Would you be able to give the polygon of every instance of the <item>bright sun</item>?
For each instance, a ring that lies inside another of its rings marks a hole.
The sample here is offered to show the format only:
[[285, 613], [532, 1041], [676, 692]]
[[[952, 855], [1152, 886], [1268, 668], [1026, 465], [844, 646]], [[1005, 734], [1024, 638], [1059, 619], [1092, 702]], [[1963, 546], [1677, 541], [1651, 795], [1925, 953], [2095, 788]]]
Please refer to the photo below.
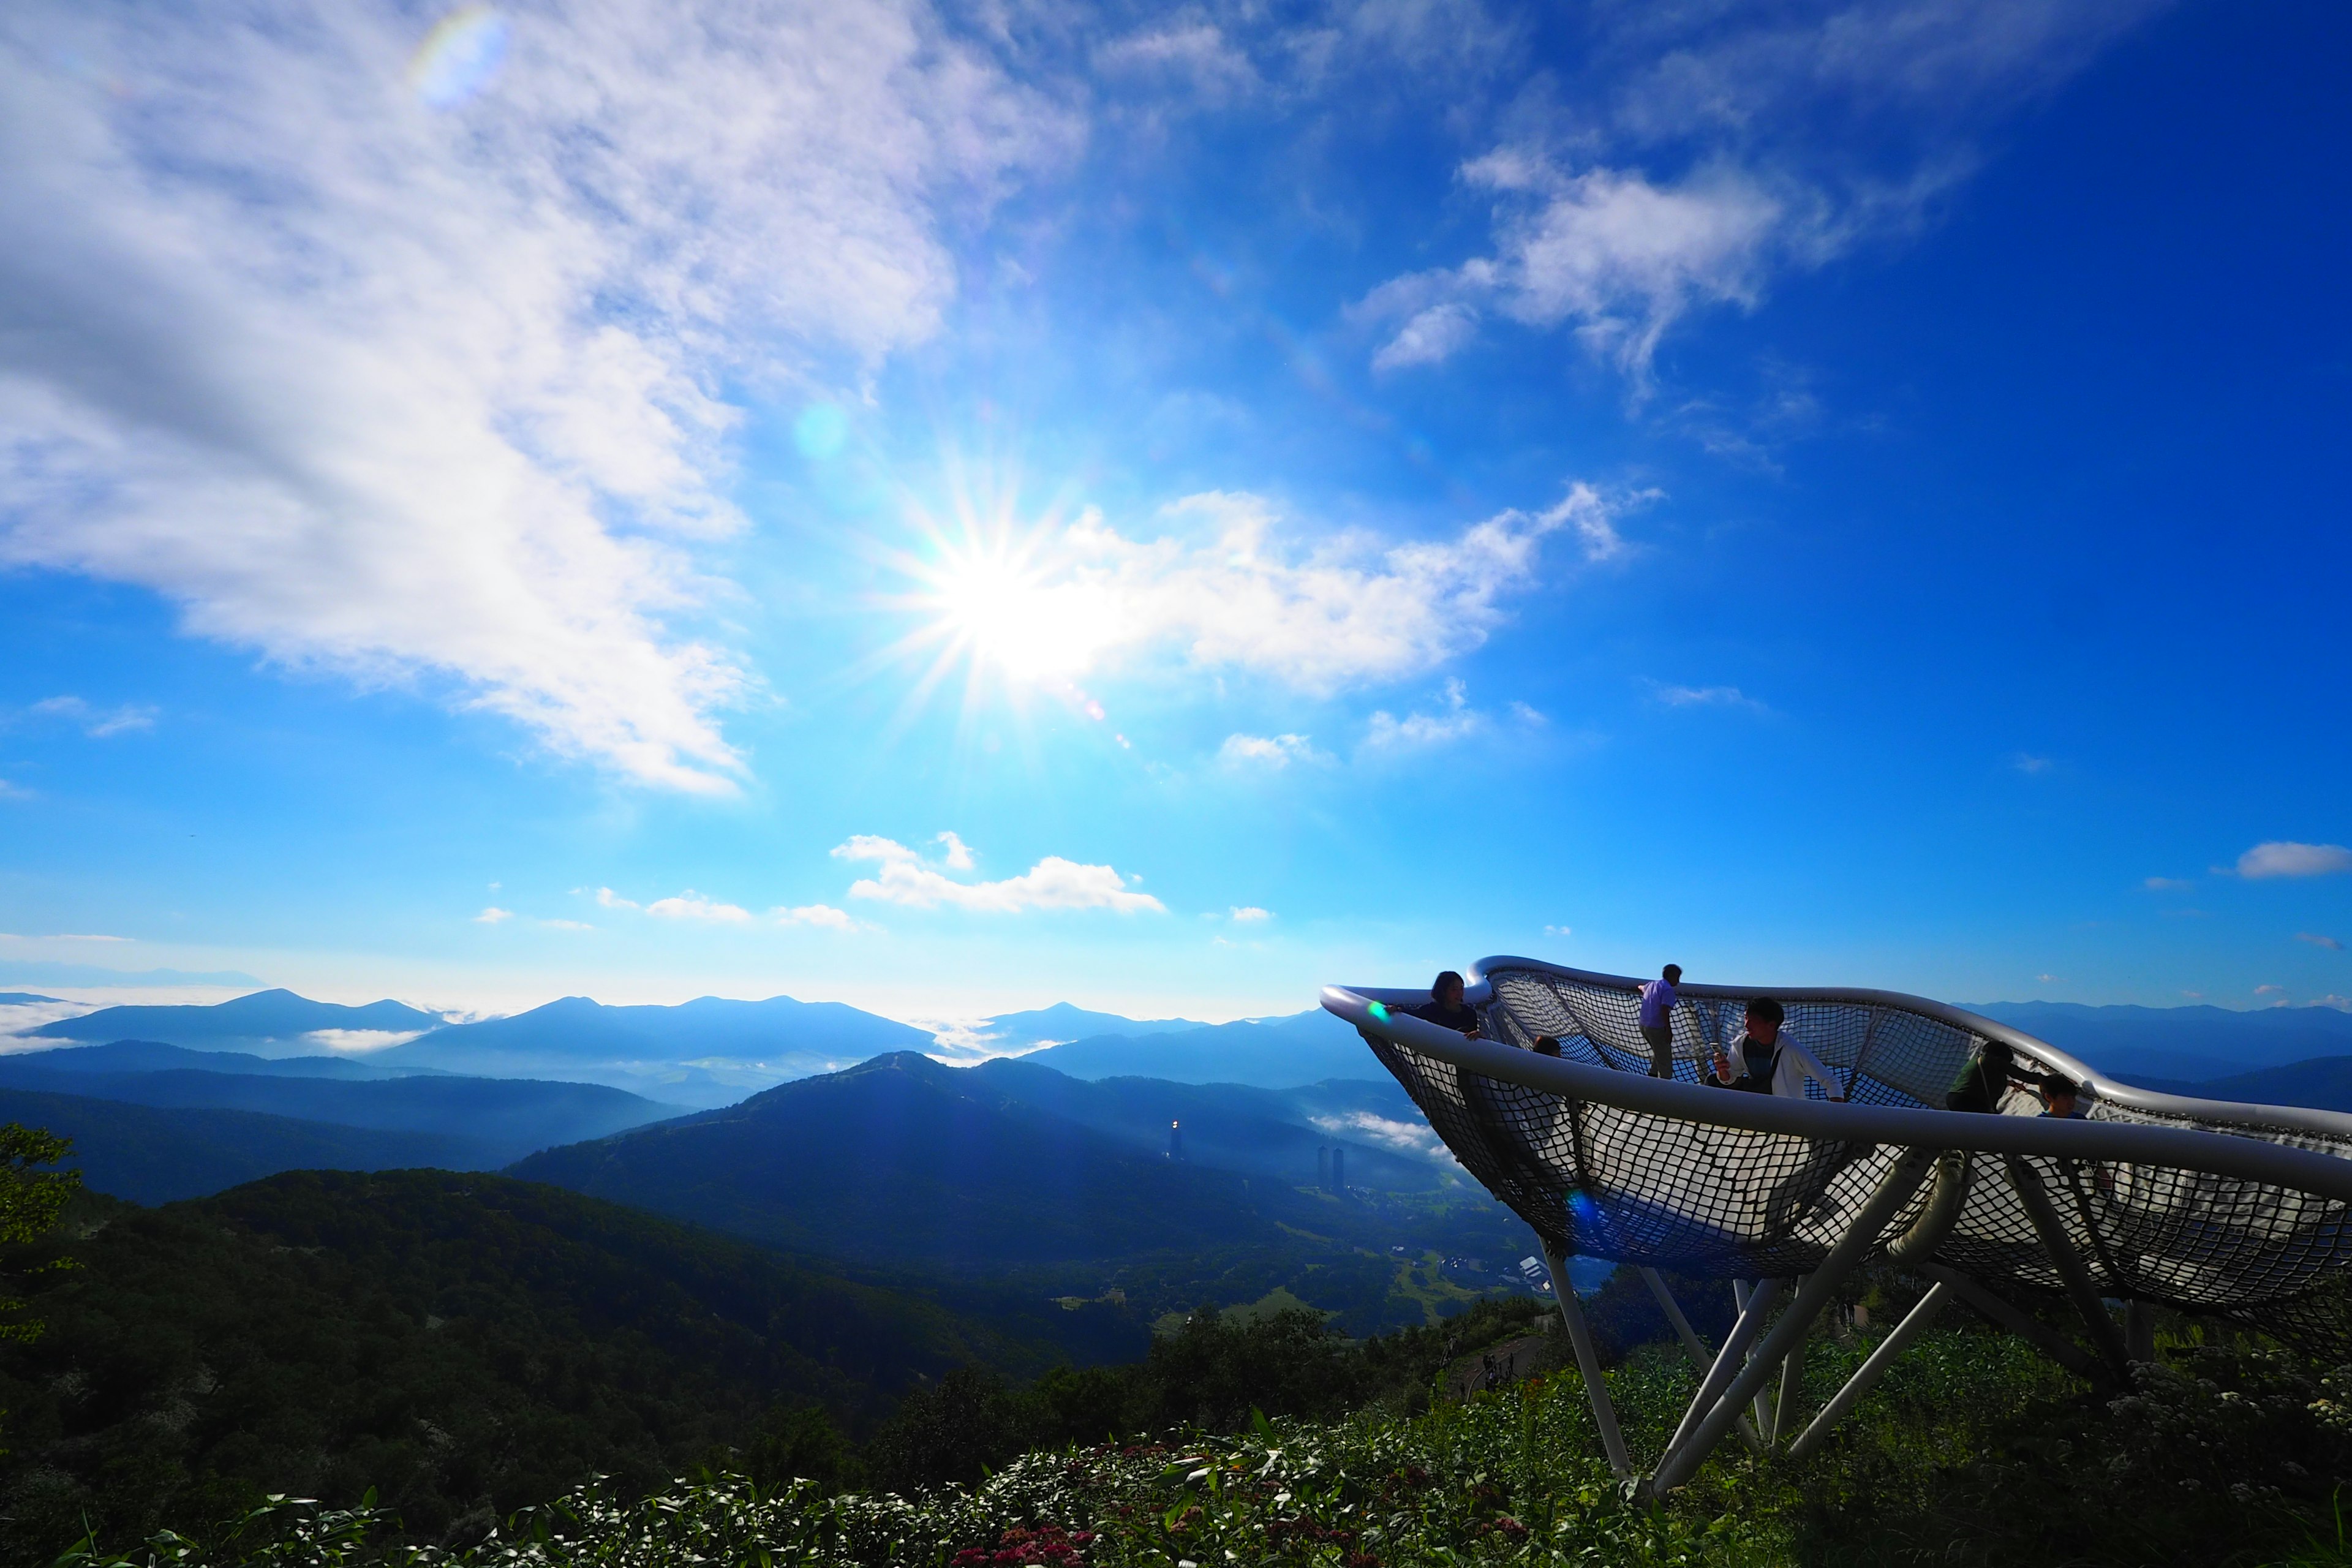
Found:
[[1052, 582], [1033, 564], [995, 550], [976, 548], [945, 552], [931, 575], [935, 592], [929, 595], [946, 632], [973, 655], [1021, 680], [1067, 679], [1082, 672], [1116, 635], [1116, 611], [1111, 592], [1097, 584], [1076, 581]]

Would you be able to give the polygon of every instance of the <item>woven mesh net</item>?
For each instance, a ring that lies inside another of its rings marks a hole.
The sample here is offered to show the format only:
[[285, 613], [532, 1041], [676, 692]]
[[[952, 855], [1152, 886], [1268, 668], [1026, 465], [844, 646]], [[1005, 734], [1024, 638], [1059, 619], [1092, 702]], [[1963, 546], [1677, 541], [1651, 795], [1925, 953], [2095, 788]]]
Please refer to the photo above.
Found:
[[[1732, 1279], [1786, 1278], [1811, 1271], [1904, 1152], [1897, 1147], [1710, 1126], [1580, 1100], [1483, 1076], [1368, 1032], [1365, 1037], [1465, 1168], [1559, 1251]], [[1944, 1183], [1967, 1161], [1965, 1195], [1936, 1260], [2013, 1293], [2063, 1289], [2014, 1184], [2036, 1180], [2102, 1292], [2246, 1321], [2298, 1339], [2343, 1344], [2338, 1271], [2352, 1264], [2345, 1204], [2287, 1188], [2193, 1170], [2135, 1163], [1979, 1153], [1950, 1157]], [[1942, 1109], [1945, 1090], [1984, 1039], [1954, 1024], [1876, 1000], [1789, 1002], [1785, 1029], [1829, 1067], [1856, 1103]], [[1566, 1059], [1640, 1074], [1651, 1069], [1633, 989], [1538, 970], [1487, 970], [1494, 1000], [1483, 1010], [1487, 1037], [1526, 1048], [1542, 1035], [1559, 1037]], [[1674, 1011], [1675, 1076], [1696, 1083], [1715, 1047], [1738, 1039], [1745, 1012], [1739, 1001], [1685, 999]], [[2352, 1139], [2235, 1122], [2221, 1125], [2098, 1103], [2088, 1115], [2195, 1127], [2352, 1157]], [[1901, 1237], [1919, 1221], [1937, 1185], [1930, 1181], [1891, 1221], [1882, 1239]], [[2041, 1108], [2031, 1093], [2012, 1088], [2002, 1110], [2031, 1115]]]

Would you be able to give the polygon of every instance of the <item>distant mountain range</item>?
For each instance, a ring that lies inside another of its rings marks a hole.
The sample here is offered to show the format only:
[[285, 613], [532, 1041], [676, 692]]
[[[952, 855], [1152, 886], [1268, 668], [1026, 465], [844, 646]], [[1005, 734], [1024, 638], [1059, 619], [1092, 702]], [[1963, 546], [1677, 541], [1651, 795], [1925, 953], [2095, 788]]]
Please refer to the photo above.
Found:
[[575, 995], [507, 1017], [443, 1027], [378, 1054], [374, 1060], [393, 1069], [424, 1068], [488, 1076], [559, 1077], [610, 1084], [672, 1101], [707, 1108], [732, 1103], [752, 1091], [897, 1050], [930, 1050], [935, 1043], [931, 1032], [835, 1003], [807, 1003], [783, 995], [753, 1002], [704, 996], [677, 1005], [606, 1005]]
[[1107, 1035], [1142, 1036], [1193, 1030], [1205, 1026], [1202, 1022], [1188, 1019], [1135, 1020], [1120, 1016], [1082, 1009], [1066, 1002], [1044, 1008], [1007, 1014], [985, 1019], [974, 1031], [976, 1037], [994, 1051], [1011, 1053], [1050, 1043], [1065, 1043]]
[[1359, 1079], [1385, 1075], [1355, 1030], [1320, 1008], [1278, 1019], [1160, 1029], [1148, 1034], [1111, 1033], [1050, 1047], [1021, 1058], [1083, 1079], [1138, 1076], [1185, 1083], [1230, 1083], [1268, 1089], [1288, 1089], [1336, 1079]]
[[281, 1056], [327, 1048], [318, 1036], [411, 1036], [443, 1025], [440, 1016], [389, 1000], [356, 1006], [312, 1001], [283, 989], [272, 988], [212, 1005], [118, 1005], [39, 1026], [25, 1032], [25, 1038], [101, 1042], [132, 1039], [199, 1046], [251, 1045], [262, 1055]]
[[2319, 1005], [2238, 1011], [2206, 1005], [2160, 1008], [2029, 1002], [1967, 1005], [1969, 1010], [2013, 1026], [2122, 1080], [2156, 1087], [2149, 1079], [2200, 1082], [2325, 1057], [2352, 1054], [2352, 1014]]

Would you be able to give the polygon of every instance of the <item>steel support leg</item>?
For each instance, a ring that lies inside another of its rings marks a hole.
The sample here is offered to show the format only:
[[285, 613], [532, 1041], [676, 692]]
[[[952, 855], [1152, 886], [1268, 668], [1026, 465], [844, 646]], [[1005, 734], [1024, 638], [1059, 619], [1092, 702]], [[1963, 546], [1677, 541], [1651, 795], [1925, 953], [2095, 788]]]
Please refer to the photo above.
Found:
[[[1772, 1441], [1772, 1419], [1769, 1397], [1760, 1390], [1751, 1403], [1749, 1414], [1761, 1445], [1768, 1447]], [[1733, 1286], [1736, 1300], [1743, 1311], [1754, 1291], [1761, 1286], [1749, 1286], [1744, 1281], [1734, 1279]]]
[[2129, 1383], [2128, 1361], [2123, 1341], [2095, 1284], [2063, 1228], [2063, 1224], [2035, 1173], [2020, 1156], [2004, 1155], [2006, 1172], [2083, 1321], [2095, 1351], [2119, 1381]]
[[1638, 1271], [1688, 1354], [1703, 1375], [1710, 1367], [1712, 1357], [1657, 1270], [1649, 1267], [1641, 1267]]
[[1748, 1295], [1740, 1313], [1667, 1446], [1670, 1454], [1690, 1436], [1739, 1371], [1744, 1356], [1761, 1331], [1763, 1320], [1779, 1297], [1785, 1281], [1773, 1279], [1760, 1282], [1757, 1289]]
[[1608, 1390], [1601, 1363], [1571, 1281], [1565, 1258], [1547, 1245], [1544, 1251], [1557, 1301], [1578, 1363], [1606, 1457], [1614, 1474], [1622, 1479], [1632, 1477], [1633, 1468]]
[[1670, 1446], [1645, 1489], [1653, 1495], [1670, 1491], [1686, 1481], [1730, 1426], [1738, 1412], [1805, 1337], [1814, 1319], [1851, 1272], [1876, 1247], [1880, 1235], [1927, 1177], [1935, 1158], [1933, 1151], [1913, 1150], [1902, 1154], [1846, 1230], [1797, 1294], [1796, 1299], [1757, 1349], [1755, 1356], [1695, 1426]]
[[2126, 1354], [2131, 1363], [2152, 1363], [2156, 1360], [2155, 1342], [2155, 1310], [2152, 1304], [2137, 1299], [2126, 1301], [2125, 1318]]
[[1805, 1359], [1805, 1342], [1801, 1339], [1789, 1353], [1783, 1363], [1781, 1379], [1770, 1429], [1762, 1435], [1768, 1446], [1778, 1442], [1792, 1426], [1792, 1421], [1801, 1393]]
[[[1714, 1358], [1694, 1329], [1656, 1268], [1643, 1267], [1638, 1271], [1673, 1328], [1690, 1359], [1703, 1377], [1710, 1371]], [[1743, 1441], [1759, 1456], [1766, 1446], [1751, 1422], [1743, 1416], [1738, 1426]]]
[[1801, 1458], [1821, 1446], [1832, 1430], [1928, 1326], [1955, 1294], [1949, 1285], [1938, 1281], [1924, 1296], [1865, 1360], [1863, 1364], [1789, 1447], [1790, 1457]]
[[1948, 1286], [1958, 1299], [1995, 1324], [2028, 1341], [2065, 1369], [2088, 1381], [2097, 1382], [2103, 1374], [2100, 1363], [2073, 1342], [1969, 1278], [1942, 1264], [1915, 1264], [1916, 1270], [1933, 1281]]

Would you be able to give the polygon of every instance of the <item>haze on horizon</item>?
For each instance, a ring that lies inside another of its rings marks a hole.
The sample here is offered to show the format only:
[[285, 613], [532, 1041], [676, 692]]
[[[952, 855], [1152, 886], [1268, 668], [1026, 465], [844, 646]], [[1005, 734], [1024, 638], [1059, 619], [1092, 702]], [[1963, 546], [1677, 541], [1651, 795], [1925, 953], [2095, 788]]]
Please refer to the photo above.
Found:
[[1712, 980], [1880, 985], [1954, 999], [2352, 1006], [2346, 497], [2352, 388], [2342, 9], [2083, 0], [1558, 8], [1427, 0], [1351, 7], [552, 3], [460, 6], [226, 0], [179, 15], [29, 0], [0, 23], [0, 988], [205, 997], [224, 971], [323, 998], [506, 1013], [574, 993], [618, 1003], [785, 994], [937, 1021], [1068, 1002], [1142, 1017], [1292, 1014], [1327, 980], [1411, 984], [1492, 952]]

